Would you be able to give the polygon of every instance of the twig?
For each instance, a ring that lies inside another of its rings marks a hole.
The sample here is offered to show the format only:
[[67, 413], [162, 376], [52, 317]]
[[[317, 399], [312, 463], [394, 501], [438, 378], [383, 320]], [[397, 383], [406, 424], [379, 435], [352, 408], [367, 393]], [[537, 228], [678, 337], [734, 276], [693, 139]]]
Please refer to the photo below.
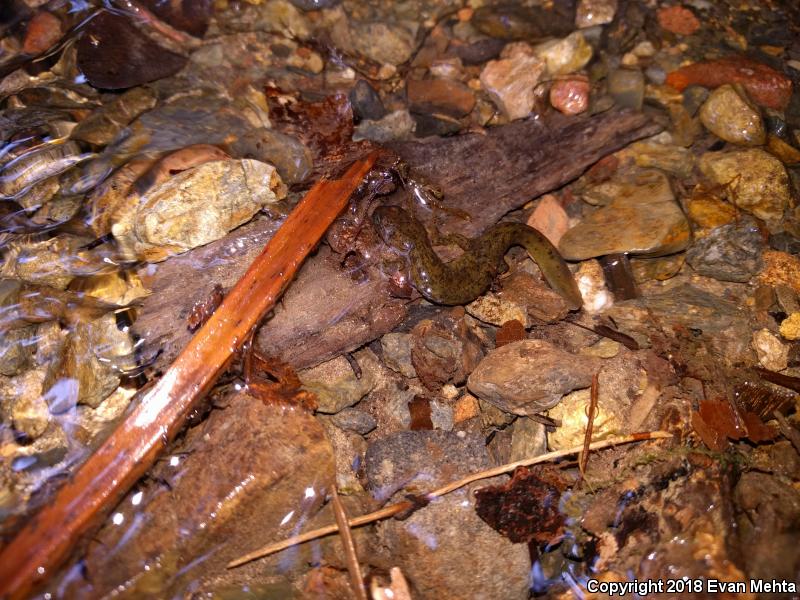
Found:
[[589, 457], [591, 440], [593, 431], [593, 424], [596, 412], [598, 397], [598, 389], [599, 381], [598, 373], [595, 373], [592, 378], [590, 393], [590, 403], [588, 408], [587, 423], [584, 439], [583, 451], [581, 452], [579, 460], [579, 470], [582, 478], [584, 477]]
[[[450, 483], [425, 495], [430, 500], [447, 494], [472, 482], [511, 472], [519, 467], [532, 465], [579, 453], [584, 449], [580, 446], [541, 455], [475, 473], [464, 478]], [[234, 568], [298, 544], [316, 539], [338, 531], [337, 524], [328, 526], [298, 535], [276, 543], [270, 544], [227, 563], [227, 568]], [[591, 443], [588, 449], [597, 450], [633, 442], [670, 438], [674, 435], [664, 431], [656, 431], [627, 435]], [[354, 528], [390, 517], [407, 510], [413, 506], [410, 501], [403, 501], [368, 514], [348, 520], [349, 527]]]
[[778, 422], [780, 431], [791, 443], [794, 447], [796, 451], [800, 455], [800, 432], [793, 428], [783, 414], [776, 409], [773, 413]]
[[224, 371], [251, 331], [276, 302], [306, 257], [317, 244], [374, 163], [376, 156], [372, 154], [354, 164], [341, 179], [318, 182], [296, 207], [219, 307], [198, 331], [158, 382], [145, 393], [136, 407], [110, 436], [58, 491], [52, 501], [36, 514], [0, 553], [0, 598], [26, 598], [32, 589], [52, 575], [82, 535], [92, 528], [132, 485], [143, 475], [172, 438], [181, 430], [187, 416]]
[[339, 497], [335, 486], [332, 486], [331, 500], [334, 514], [345, 553], [353, 596], [358, 600], [367, 600], [363, 579], [357, 556], [351, 529], [348, 523], [348, 519], [344, 508]]

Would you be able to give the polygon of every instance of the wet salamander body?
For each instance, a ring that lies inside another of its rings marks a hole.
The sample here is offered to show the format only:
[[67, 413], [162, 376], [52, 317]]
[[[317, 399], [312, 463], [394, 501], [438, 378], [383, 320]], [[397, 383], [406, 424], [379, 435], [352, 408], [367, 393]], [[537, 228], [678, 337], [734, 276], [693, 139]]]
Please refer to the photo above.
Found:
[[480, 237], [467, 241], [464, 253], [454, 261], [445, 264], [434, 251], [424, 227], [404, 210], [395, 206], [383, 206], [376, 209], [373, 214], [373, 220], [380, 235], [387, 244], [406, 254], [409, 260], [411, 282], [424, 297], [437, 304], [456, 305], [469, 303], [487, 290], [495, 276], [505, 268], [504, 255], [512, 246], [523, 246], [536, 262], [549, 285], [565, 298], [571, 310], [579, 309], [582, 304], [581, 294], [567, 265], [554, 246], [539, 231], [520, 223], [501, 223], [490, 228]]

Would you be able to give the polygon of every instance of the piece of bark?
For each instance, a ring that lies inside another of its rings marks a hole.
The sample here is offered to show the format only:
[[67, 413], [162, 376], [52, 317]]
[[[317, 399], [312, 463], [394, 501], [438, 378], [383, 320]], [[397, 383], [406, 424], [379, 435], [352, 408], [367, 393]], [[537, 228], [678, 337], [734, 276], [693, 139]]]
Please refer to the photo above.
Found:
[[76, 470], [44, 508], [34, 515], [0, 553], [0, 597], [22, 598], [54, 572], [81, 538], [147, 470], [170, 441], [182, 428], [186, 419], [247, 339], [255, 326], [275, 304], [303, 261], [317, 244], [375, 162], [376, 155], [372, 154], [353, 165], [342, 179], [319, 182], [300, 202], [227, 296], [219, 308], [199, 330], [160, 379], [141, 395], [139, 402], [103, 444]]
[[[502, 215], [541, 194], [564, 185], [606, 155], [639, 138], [656, 133], [660, 129], [643, 114], [623, 111], [606, 113], [590, 118], [555, 115], [542, 121], [520, 121], [488, 130], [486, 135], [475, 134], [394, 144], [391, 148], [413, 167], [414, 173], [443, 188], [446, 204], [473, 214], [470, 222], [442, 211], [439, 215], [446, 231], [475, 235], [496, 222]], [[336, 264], [337, 258], [324, 249], [308, 261], [286, 295], [282, 306], [258, 334], [259, 344], [297, 369], [312, 366], [341, 353], [358, 347], [393, 329], [405, 316], [404, 301], [389, 297], [383, 278], [374, 281], [375, 271], [370, 272], [367, 285], [351, 281]], [[216, 282], [227, 288], [244, 270], [248, 256], [270, 236], [275, 225], [262, 221], [239, 228], [223, 239], [162, 263], [146, 283], [155, 292], [145, 300], [132, 330], [144, 340], [144, 357], [161, 351], [154, 365], [157, 370], [165, 368], [190, 338], [183, 322], [194, 304], [207, 298]], [[487, 199], [487, 189], [491, 189], [494, 197]]]

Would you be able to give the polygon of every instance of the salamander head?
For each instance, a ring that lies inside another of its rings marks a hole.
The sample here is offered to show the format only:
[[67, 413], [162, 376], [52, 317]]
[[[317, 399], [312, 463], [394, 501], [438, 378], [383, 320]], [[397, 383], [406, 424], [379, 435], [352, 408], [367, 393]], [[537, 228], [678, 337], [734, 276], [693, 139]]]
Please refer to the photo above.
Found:
[[415, 236], [418, 235], [419, 224], [414, 222], [407, 212], [398, 206], [380, 206], [372, 212], [372, 219], [376, 230], [383, 241], [388, 245], [398, 250], [408, 252], [415, 246]]

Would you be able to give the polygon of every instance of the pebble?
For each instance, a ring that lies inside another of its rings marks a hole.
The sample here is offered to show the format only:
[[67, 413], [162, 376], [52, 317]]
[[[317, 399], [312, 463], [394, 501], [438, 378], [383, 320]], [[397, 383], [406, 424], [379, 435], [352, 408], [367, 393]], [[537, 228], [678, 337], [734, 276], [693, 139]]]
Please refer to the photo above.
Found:
[[291, 4], [300, 9], [306, 11], [319, 10], [332, 8], [339, 4], [341, 0], [289, 0]]
[[550, 88], [549, 96], [550, 104], [562, 113], [570, 116], [579, 114], [584, 112], [589, 108], [590, 92], [591, 87], [587, 78], [579, 76], [573, 76], [573, 77], [557, 79]]
[[407, 97], [411, 111], [426, 114], [433, 114], [442, 113], [454, 118], [460, 118], [470, 113], [475, 105], [475, 97], [471, 90], [465, 85], [457, 81], [449, 79], [433, 79], [431, 80], [408, 80], [407, 85]]
[[752, 340], [752, 345], [755, 350], [760, 364], [766, 369], [773, 371], [782, 371], [788, 367], [788, 362], [789, 346], [782, 343], [778, 337], [767, 329], [762, 329], [753, 333]]
[[689, 225], [675, 200], [667, 177], [659, 171], [651, 170], [637, 173], [629, 183], [620, 187], [617, 195], [609, 204], [590, 214], [563, 236], [559, 244], [560, 251], [566, 260], [581, 260], [616, 253], [664, 255], [680, 251], [688, 246], [690, 239]]
[[527, 117], [531, 112], [535, 104], [535, 87], [540, 80], [545, 70], [545, 63], [533, 54], [531, 47], [522, 41], [505, 46], [500, 59], [488, 62], [480, 74], [480, 81], [483, 88], [507, 119], [514, 120]]
[[564, 298], [532, 275], [523, 271], [519, 271], [502, 280], [499, 292], [488, 292], [465, 307], [468, 313], [481, 321], [500, 326], [509, 321], [517, 320], [526, 328], [536, 323], [554, 323], [560, 321], [570, 312]]
[[758, 110], [742, 97], [732, 85], [727, 84], [721, 86], [712, 92], [700, 110], [700, 119], [704, 126], [710, 131], [725, 141], [741, 145], [752, 146], [763, 145], [766, 140], [766, 134], [762, 118]]
[[382, 358], [386, 366], [408, 378], [415, 378], [416, 374], [411, 359], [412, 335], [407, 333], [387, 333], [381, 339]]
[[[528, 597], [528, 575], [530, 563], [525, 544], [514, 544], [484, 523], [475, 512], [473, 491], [479, 487], [503, 481], [499, 478], [474, 483], [445, 496], [416, 511], [406, 520], [387, 519], [378, 525], [377, 534], [381, 544], [400, 568], [420, 599], [449, 598], [505, 598], [522, 600]], [[369, 445], [366, 456], [366, 471], [369, 488], [378, 499], [383, 500], [402, 490], [401, 494], [425, 492], [492, 465], [482, 435], [435, 431], [405, 431], [392, 434]], [[469, 548], [469, 569], [453, 568], [463, 564], [466, 548]]]
[[687, 202], [687, 212], [690, 219], [702, 228], [715, 228], [732, 222], [737, 218], [738, 213], [735, 207], [728, 203], [718, 198], [711, 195], [702, 195], [699, 197], [692, 197]]
[[351, 365], [342, 355], [312, 368], [300, 371], [298, 375], [305, 389], [316, 394], [318, 402], [318, 411], [322, 413], [334, 414], [357, 403], [375, 387], [378, 378], [377, 374], [379, 367], [377, 359], [370, 350], [366, 349], [358, 352], [353, 356], [361, 368], [361, 378], [357, 377]]
[[468, 388], [473, 394], [507, 412], [519, 415], [532, 415], [546, 410], [556, 405], [565, 393], [590, 386], [592, 375], [598, 366], [596, 360], [566, 352], [543, 340], [528, 339], [506, 345], [490, 352], [471, 374], [468, 380]]
[[656, 168], [676, 175], [683, 178], [689, 177], [693, 172], [695, 161], [694, 154], [688, 149], [670, 142], [663, 143], [659, 141], [645, 140], [631, 145], [620, 154], [624, 155], [632, 154], [636, 165], [642, 168]]
[[398, 23], [385, 21], [381, 22], [369, 21], [363, 21], [355, 19], [343, 19], [343, 26], [332, 28], [331, 35], [334, 44], [342, 50], [351, 50], [355, 53], [379, 64], [395, 67], [406, 62], [412, 57], [416, 44], [416, 38], [418, 27], [417, 21]]
[[510, 3], [493, 6], [483, 6], [475, 10], [470, 23], [480, 32], [490, 37], [506, 40], [524, 40], [541, 39], [549, 37], [560, 37], [568, 34], [572, 30], [571, 23], [565, 18], [555, 11], [536, 6], [522, 6]]
[[764, 241], [758, 226], [752, 218], [743, 218], [738, 221], [712, 229], [706, 236], [696, 241], [686, 253], [686, 260], [697, 273], [722, 281], [747, 282], [764, 267], [761, 255], [764, 245]]
[[466, 393], [457, 400], [453, 408], [453, 421], [455, 425], [467, 420], [471, 419], [480, 415], [480, 406], [478, 400], [470, 394]]
[[369, 140], [379, 143], [406, 140], [412, 138], [418, 124], [407, 109], [401, 109], [390, 113], [376, 121], [365, 119], [355, 126], [353, 136], [353, 141]]
[[477, 338], [467, 325], [463, 308], [460, 307], [438, 314], [435, 319], [423, 319], [412, 330], [411, 361], [420, 381], [428, 390], [439, 391], [445, 384], [452, 383], [456, 385], [463, 383], [467, 376], [482, 357], [482, 348]]
[[754, 148], [727, 152], [708, 152], [701, 156], [699, 164], [701, 171], [718, 185], [727, 186], [727, 195], [735, 206], [767, 222], [769, 228], [779, 230], [784, 211], [789, 204], [791, 196], [788, 176], [782, 162], [763, 150]]
[[691, 10], [681, 6], [672, 6], [663, 8], [657, 11], [657, 19], [660, 26], [664, 29], [673, 33], [686, 36], [691, 35], [697, 31], [700, 26], [700, 22]]
[[618, 0], [579, 0], [576, 11], [575, 25], [580, 29], [607, 24], [613, 21], [615, 15], [618, 7]]
[[534, 46], [533, 51], [535, 55], [545, 62], [547, 75], [551, 76], [566, 75], [577, 71], [584, 67], [592, 58], [593, 50], [580, 31], [575, 31], [564, 38], [546, 41]]
[[377, 427], [377, 421], [367, 412], [354, 408], [347, 407], [338, 412], [331, 418], [331, 422], [339, 428], [346, 431], [352, 431], [361, 435], [365, 435]]
[[685, 261], [685, 254], [678, 253], [670, 256], [651, 258], [635, 258], [631, 259], [631, 266], [633, 270], [634, 280], [637, 283], [642, 283], [653, 280], [660, 281], [668, 280], [679, 273]]
[[734, 56], [713, 60], [697, 62], [667, 74], [666, 84], [682, 92], [687, 86], [694, 84], [712, 88], [727, 84], [740, 83], [753, 101], [760, 105], [778, 110], [784, 109], [789, 103], [792, 93], [792, 82], [788, 77], [764, 64], [741, 56]]
[[22, 50], [25, 54], [38, 55], [47, 50], [61, 39], [63, 29], [61, 20], [57, 17], [49, 12], [45, 11], [37, 11], [28, 24], [25, 33]]
[[17, 470], [25, 470], [44, 469], [55, 465], [64, 459], [70, 446], [70, 442], [64, 430], [58, 423], [51, 421], [43, 433], [31, 443], [17, 447], [13, 468]]
[[569, 218], [561, 203], [555, 195], [547, 194], [541, 197], [526, 223], [531, 227], [537, 230], [545, 236], [553, 245], [557, 246], [562, 236], [569, 228]]
[[791, 145], [774, 134], [771, 133], [767, 135], [767, 150], [779, 159], [786, 165], [795, 167], [800, 165], [800, 150]]
[[612, 358], [618, 354], [621, 348], [621, 344], [608, 338], [602, 338], [597, 342], [590, 346], [580, 349], [580, 354], [587, 356], [607, 359]]
[[376, 121], [382, 119], [386, 114], [386, 110], [376, 90], [364, 79], [359, 79], [350, 91], [348, 95], [352, 108], [354, 117], [359, 120], [367, 120]]
[[796, 312], [791, 314], [780, 323], [780, 335], [786, 339], [794, 341], [800, 339], [800, 312]]
[[617, 69], [609, 73], [608, 78], [608, 92], [618, 107], [625, 108], [629, 108], [635, 110], [641, 110], [644, 98], [645, 86], [645, 79], [643, 73], [637, 69], [629, 69]]

